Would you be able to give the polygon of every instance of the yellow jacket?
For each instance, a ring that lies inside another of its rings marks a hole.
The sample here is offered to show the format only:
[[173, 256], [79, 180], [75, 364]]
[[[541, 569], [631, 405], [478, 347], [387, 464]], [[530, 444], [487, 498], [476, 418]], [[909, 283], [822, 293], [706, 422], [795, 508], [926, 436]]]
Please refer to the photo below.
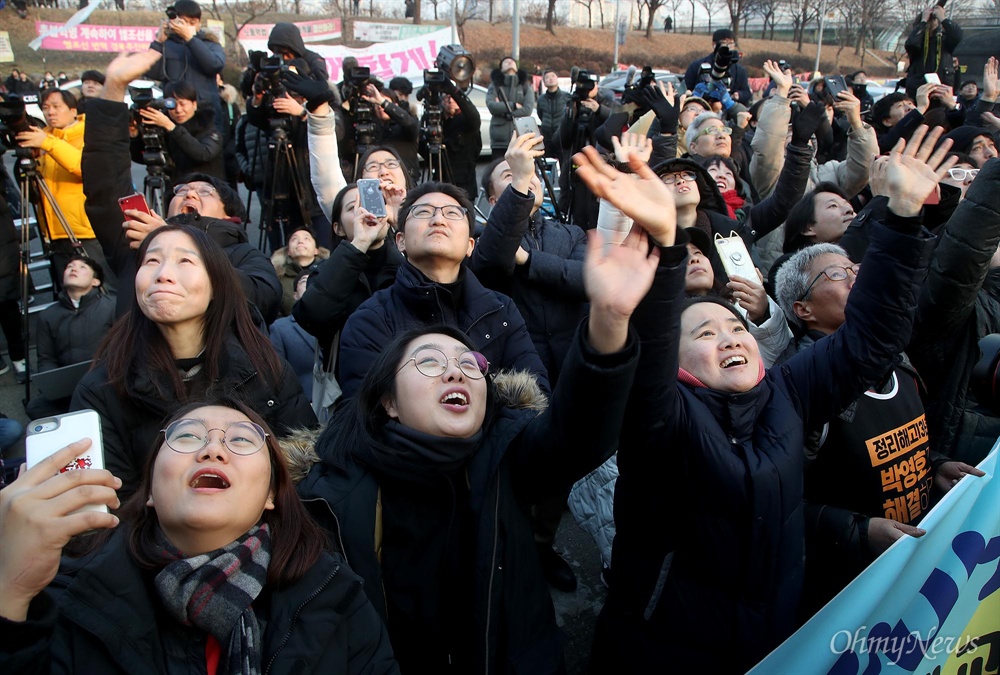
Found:
[[[47, 137], [41, 148], [43, 152], [39, 159], [39, 173], [45, 180], [77, 239], [95, 239], [95, 234], [86, 215], [81, 166], [82, 152], [84, 141], [85, 115], [79, 115], [76, 122], [63, 129], [44, 128]], [[67, 239], [68, 235], [59, 223], [50, 204], [45, 199], [44, 212], [50, 239]]]

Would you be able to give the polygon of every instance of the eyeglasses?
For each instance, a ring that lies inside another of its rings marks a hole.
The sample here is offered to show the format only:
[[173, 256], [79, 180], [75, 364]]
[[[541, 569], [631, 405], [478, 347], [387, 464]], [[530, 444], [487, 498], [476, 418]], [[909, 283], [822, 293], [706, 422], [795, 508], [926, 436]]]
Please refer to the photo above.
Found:
[[727, 126], [720, 126], [713, 125], [704, 128], [697, 133], [693, 140], [697, 140], [697, 139], [707, 135], [724, 136], [730, 136], [732, 133], [732, 129]]
[[385, 167], [386, 169], [393, 170], [400, 168], [400, 161], [393, 159], [382, 162], [372, 161], [364, 165], [363, 170], [368, 173], [375, 173], [379, 171], [381, 167]]
[[167, 446], [174, 451], [183, 454], [193, 454], [205, 448], [210, 442], [209, 435], [211, 431], [218, 430], [224, 433], [222, 442], [231, 453], [243, 456], [255, 454], [262, 448], [268, 435], [261, 426], [249, 421], [233, 423], [225, 429], [214, 428], [209, 430], [200, 420], [184, 418], [176, 421], [163, 430]]
[[419, 220], [430, 220], [439, 210], [445, 219], [455, 221], [461, 220], [465, 219], [468, 212], [466, 208], [455, 205], [446, 205], [440, 207], [428, 204], [419, 204], [411, 208], [409, 212], [409, 216]]
[[465, 376], [471, 379], [482, 379], [488, 372], [490, 365], [485, 356], [478, 352], [466, 351], [457, 357], [449, 357], [442, 351], [436, 348], [427, 347], [419, 350], [397, 370], [397, 374], [411, 362], [413, 362], [418, 372], [427, 377], [440, 377], [446, 372], [451, 361], [455, 361]]
[[979, 169], [950, 168], [948, 171], [949, 176], [954, 180], [959, 181], [963, 181], [970, 177], [974, 178], [978, 175]]
[[667, 185], [671, 185], [675, 183], [679, 180], [682, 180], [686, 182], [692, 182], [696, 180], [697, 177], [694, 171], [683, 171], [679, 172], [666, 174], [660, 177], [662, 182]]
[[203, 198], [211, 196], [213, 193], [217, 194], [217, 190], [213, 187], [207, 186], [192, 187], [187, 184], [180, 184], [173, 187], [173, 194], [180, 197], [186, 197], [189, 192], [195, 192], [199, 197]]
[[856, 264], [849, 267], [837, 266], [831, 266], [824, 269], [818, 274], [813, 279], [804, 292], [798, 299], [800, 301], [806, 300], [815, 284], [825, 275], [831, 281], [845, 281], [848, 277], [848, 271], [857, 276], [860, 269], [860, 264]]

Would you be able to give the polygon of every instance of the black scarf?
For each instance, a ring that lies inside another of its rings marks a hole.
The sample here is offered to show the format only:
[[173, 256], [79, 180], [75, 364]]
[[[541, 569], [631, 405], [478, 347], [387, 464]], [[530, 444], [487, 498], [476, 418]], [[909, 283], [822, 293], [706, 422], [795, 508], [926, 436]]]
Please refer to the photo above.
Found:
[[382, 429], [380, 447], [371, 455], [355, 457], [359, 462], [377, 473], [388, 475], [400, 480], [412, 480], [427, 481], [463, 468], [482, 442], [482, 429], [468, 439], [442, 437], [424, 433], [405, 426], [392, 419]]
[[228, 675], [256, 675], [262, 672], [261, 631], [251, 605], [265, 585], [271, 549], [269, 528], [266, 523], [252, 528], [241, 538], [218, 550], [187, 558], [169, 542], [158, 527], [157, 536], [166, 566], [155, 576], [154, 585], [165, 608], [171, 617], [185, 625], [192, 625], [215, 637], [226, 651], [225, 668]]

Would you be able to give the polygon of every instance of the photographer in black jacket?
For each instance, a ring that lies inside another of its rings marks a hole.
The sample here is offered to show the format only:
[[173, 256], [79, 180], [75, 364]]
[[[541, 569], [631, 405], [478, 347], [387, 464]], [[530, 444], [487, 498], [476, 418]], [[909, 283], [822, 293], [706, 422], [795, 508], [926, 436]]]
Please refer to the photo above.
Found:
[[[183, 81], [169, 83], [164, 89], [164, 102], [167, 107], [167, 113], [151, 106], [140, 109], [138, 115], [143, 125], [158, 127], [164, 129], [164, 149], [172, 162], [172, 168], [168, 162], [166, 174], [169, 183], [173, 184], [177, 177], [190, 173], [202, 173], [225, 180], [226, 176], [222, 157], [223, 141], [215, 121], [215, 111], [210, 107], [199, 108], [198, 92], [191, 83]], [[134, 118], [129, 130], [131, 140], [130, 149], [133, 162], [143, 163], [144, 139]], [[172, 99], [174, 108], [168, 107]]]
[[585, 230], [595, 228], [597, 220], [598, 201], [584, 184], [576, 178], [572, 163], [572, 155], [581, 151], [587, 145], [597, 146], [596, 131], [610, 116], [614, 100], [612, 94], [597, 87], [598, 75], [586, 70], [579, 70], [573, 78], [574, 89], [565, 109], [558, 131], [559, 141], [564, 153], [564, 160], [560, 177], [561, 196], [559, 205], [562, 213], [568, 215], [572, 222]]
[[[417, 99], [423, 101], [424, 112], [421, 122], [421, 154], [433, 163], [437, 161], [435, 143], [440, 149], [444, 180], [464, 189], [474, 201], [477, 195], [476, 162], [482, 148], [482, 140], [480, 132], [481, 118], [478, 110], [463, 90], [442, 71], [425, 71], [425, 85], [417, 94]], [[441, 115], [439, 122], [435, 120], [435, 108], [439, 108]]]

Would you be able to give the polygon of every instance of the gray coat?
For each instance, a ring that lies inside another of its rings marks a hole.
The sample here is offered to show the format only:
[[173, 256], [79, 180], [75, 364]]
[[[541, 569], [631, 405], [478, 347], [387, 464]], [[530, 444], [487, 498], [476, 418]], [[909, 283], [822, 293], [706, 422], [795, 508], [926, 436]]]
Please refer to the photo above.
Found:
[[[514, 129], [513, 118], [530, 116], [534, 110], [535, 96], [531, 85], [530, 76], [523, 70], [518, 70], [517, 75], [504, 75], [498, 70], [494, 70], [491, 77], [491, 82], [486, 99], [488, 108], [492, 116], [490, 123], [490, 140], [492, 148], [507, 148]], [[497, 91], [502, 91], [513, 113], [509, 112]], [[522, 106], [517, 109], [517, 103]]]

